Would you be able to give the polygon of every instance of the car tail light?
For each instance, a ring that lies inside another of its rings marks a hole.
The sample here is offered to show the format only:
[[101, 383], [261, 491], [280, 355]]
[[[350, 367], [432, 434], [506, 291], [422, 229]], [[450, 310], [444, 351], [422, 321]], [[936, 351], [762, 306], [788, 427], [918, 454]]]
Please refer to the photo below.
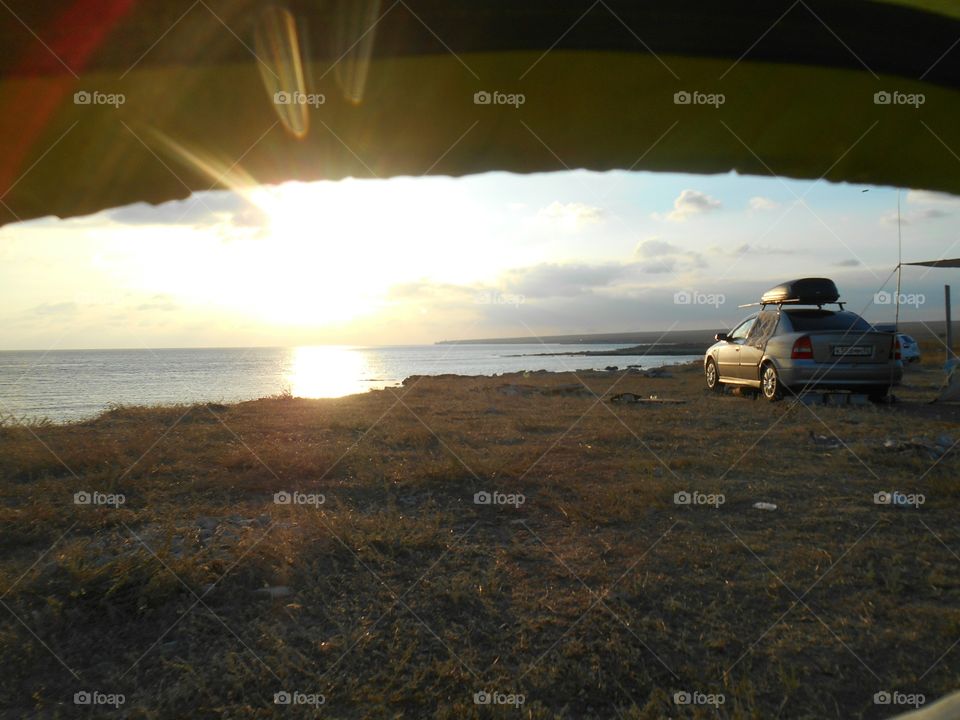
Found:
[[794, 343], [791, 354], [791, 359], [813, 359], [813, 349], [811, 339], [807, 336], [803, 336]]
[[902, 356], [901, 353], [901, 343], [899, 338], [895, 338], [893, 345], [893, 360], [900, 360]]

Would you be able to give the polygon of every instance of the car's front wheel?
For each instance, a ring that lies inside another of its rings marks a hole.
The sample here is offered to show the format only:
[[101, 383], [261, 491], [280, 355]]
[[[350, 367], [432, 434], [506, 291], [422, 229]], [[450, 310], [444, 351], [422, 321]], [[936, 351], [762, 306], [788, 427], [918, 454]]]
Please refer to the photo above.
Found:
[[776, 369], [772, 364], [768, 363], [761, 367], [761, 390], [765, 398], [770, 401], [776, 401], [781, 399], [783, 394], [783, 389]]
[[705, 377], [707, 388], [714, 392], [720, 392], [722, 388], [721, 387], [718, 370], [715, 362], [712, 358], [707, 360], [705, 367]]

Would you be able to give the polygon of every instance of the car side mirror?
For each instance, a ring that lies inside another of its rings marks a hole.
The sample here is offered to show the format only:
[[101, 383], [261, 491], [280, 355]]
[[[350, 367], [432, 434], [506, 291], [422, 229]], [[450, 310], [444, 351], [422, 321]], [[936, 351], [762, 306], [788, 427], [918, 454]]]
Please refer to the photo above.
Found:
[[729, 342], [730, 338], [726, 332], [718, 332], [715, 336], [715, 341], [725, 341]]

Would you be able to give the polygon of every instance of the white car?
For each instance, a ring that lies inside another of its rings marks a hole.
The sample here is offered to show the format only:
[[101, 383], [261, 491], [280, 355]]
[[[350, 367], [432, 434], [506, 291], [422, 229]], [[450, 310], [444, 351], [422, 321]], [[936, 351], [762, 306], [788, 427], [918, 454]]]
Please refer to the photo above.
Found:
[[921, 362], [921, 353], [917, 341], [909, 335], [900, 332], [897, 336], [899, 342], [902, 361], [905, 363]]

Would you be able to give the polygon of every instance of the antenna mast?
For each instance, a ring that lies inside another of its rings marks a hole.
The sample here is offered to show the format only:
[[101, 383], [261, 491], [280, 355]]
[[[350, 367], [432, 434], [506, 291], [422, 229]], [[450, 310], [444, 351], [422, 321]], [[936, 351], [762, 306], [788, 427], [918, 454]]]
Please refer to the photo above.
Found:
[[899, 333], [899, 309], [901, 293], [902, 263], [902, 243], [901, 220], [901, 189], [898, 188], [897, 201], [898, 223], [898, 254], [897, 277], [897, 285], [895, 301], [895, 331]]

